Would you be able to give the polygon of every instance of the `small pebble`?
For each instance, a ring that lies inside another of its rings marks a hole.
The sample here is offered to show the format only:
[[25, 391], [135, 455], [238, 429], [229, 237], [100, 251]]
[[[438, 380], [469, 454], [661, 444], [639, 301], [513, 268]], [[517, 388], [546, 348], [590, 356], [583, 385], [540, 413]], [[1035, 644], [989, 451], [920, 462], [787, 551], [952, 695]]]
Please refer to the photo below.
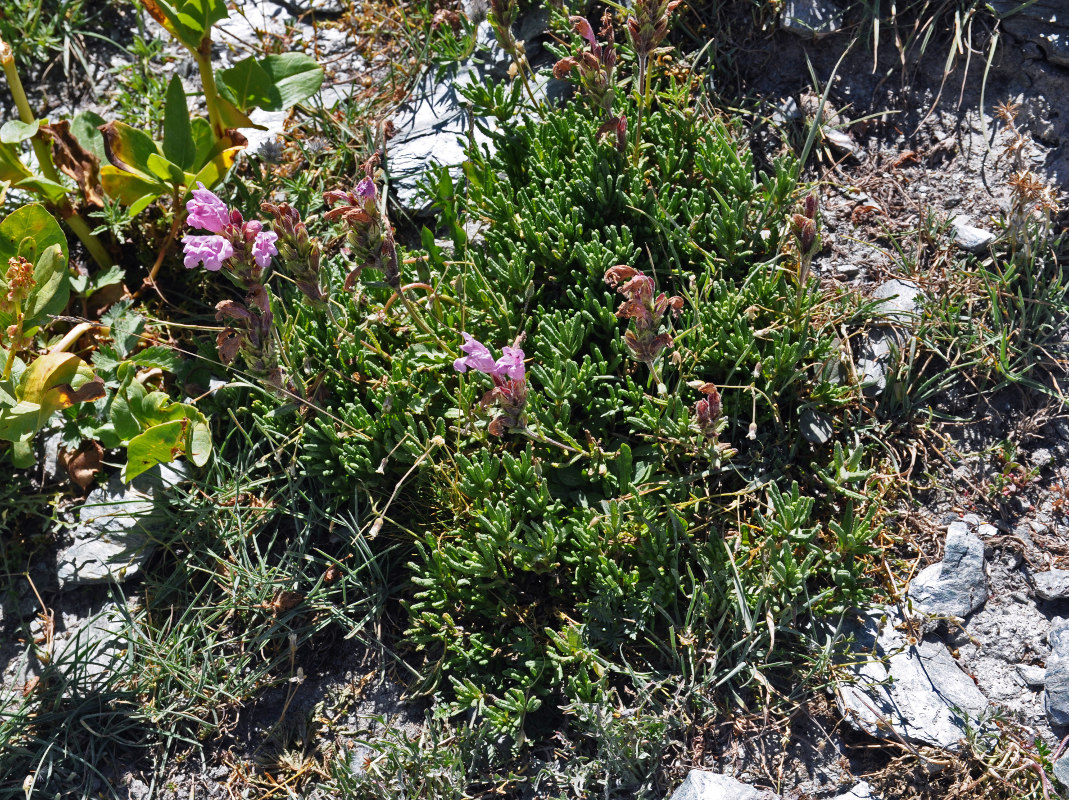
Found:
[[960, 215], [952, 219], [953, 237], [954, 241], [960, 248], [973, 253], [981, 253], [996, 239], [995, 234], [971, 225], [968, 216]]

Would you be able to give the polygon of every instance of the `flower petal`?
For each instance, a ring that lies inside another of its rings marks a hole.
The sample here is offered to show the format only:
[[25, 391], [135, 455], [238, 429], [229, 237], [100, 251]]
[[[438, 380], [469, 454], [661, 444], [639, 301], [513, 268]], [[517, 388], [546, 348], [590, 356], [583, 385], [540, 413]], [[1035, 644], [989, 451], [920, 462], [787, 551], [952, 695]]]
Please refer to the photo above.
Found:
[[493, 374], [507, 377], [513, 380], [523, 380], [525, 376], [524, 355], [522, 349], [505, 346], [502, 350], [503, 355], [495, 362]]
[[199, 189], [193, 190], [193, 197], [187, 203], [188, 216], [187, 221], [191, 227], [207, 230], [216, 234], [221, 233], [230, 222], [230, 213], [225, 204], [215, 195], [204, 187], [203, 183], [198, 182]]
[[467, 355], [454, 361], [454, 368], [460, 372], [465, 372], [470, 368], [488, 374], [497, 374], [494, 360], [488, 349], [466, 332], [462, 334], [466, 342], [460, 348]]
[[262, 269], [266, 269], [270, 263], [272, 256], [277, 255], [277, 249], [275, 243], [278, 237], [276, 233], [271, 231], [262, 231], [256, 235], [252, 248], [252, 254], [257, 265]]
[[222, 236], [214, 235], [210, 236], [186, 235], [183, 239], [184, 263], [187, 268], [194, 268], [202, 263], [205, 268], [210, 271], [219, 271], [225, 261], [234, 255], [234, 249], [230, 242]]

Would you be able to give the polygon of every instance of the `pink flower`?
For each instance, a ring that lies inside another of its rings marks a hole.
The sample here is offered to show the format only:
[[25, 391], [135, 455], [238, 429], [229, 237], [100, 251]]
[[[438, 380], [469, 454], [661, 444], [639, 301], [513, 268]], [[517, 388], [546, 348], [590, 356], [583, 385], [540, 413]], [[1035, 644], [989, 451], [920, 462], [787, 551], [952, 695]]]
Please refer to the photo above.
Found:
[[525, 378], [524, 354], [521, 349], [506, 346], [502, 348], [503, 355], [495, 362], [492, 374], [509, 378], [513, 380], [521, 381]]
[[230, 222], [230, 213], [226, 205], [215, 195], [204, 187], [203, 183], [198, 182], [199, 189], [193, 190], [193, 198], [187, 202], [188, 218], [188, 224], [193, 227], [209, 231], [219, 235]]
[[377, 187], [371, 177], [366, 177], [357, 184], [355, 191], [358, 196], [365, 199], [375, 199], [377, 194]]
[[466, 342], [460, 348], [467, 355], [454, 361], [454, 368], [459, 372], [464, 373], [470, 368], [484, 373], [494, 375], [497, 367], [491, 354], [486, 347], [466, 332], [462, 334]]
[[195, 268], [201, 262], [208, 271], [219, 271], [225, 261], [234, 255], [234, 249], [231, 243], [224, 237], [217, 235], [206, 236], [194, 235], [185, 235], [183, 239], [184, 263], [187, 268]]
[[275, 243], [278, 237], [276, 233], [271, 231], [257, 233], [252, 246], [252, 252], [255, 262], [261, 269], [265, 269], [269, 266], [272, 256], [277, 255], [277, 249]]

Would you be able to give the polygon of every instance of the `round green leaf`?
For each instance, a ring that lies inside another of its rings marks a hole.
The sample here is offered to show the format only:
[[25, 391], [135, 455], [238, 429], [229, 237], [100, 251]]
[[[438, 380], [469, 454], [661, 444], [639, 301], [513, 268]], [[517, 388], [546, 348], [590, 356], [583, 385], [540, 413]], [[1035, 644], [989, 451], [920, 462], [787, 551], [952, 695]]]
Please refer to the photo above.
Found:
[[187, 424], [187, 420], [177, 420], [152, 427], [132, 439], [127, 446], [127, 463], [123, 469], [123, 479], [128, 482], [147, 470], [158, 464], [170, 462], [184, 454], [184, 431]]
[[8, 121], [0, 127], [0, 143], [11, 144], [15, 144], [29, 139], [36, 135], [39, 129], [41, 122], [40, 120], [35, 120], [31, 123], [26, 123], [20, 120], [14, 119]]
[[0, 262], [6, 263], [9, 258], [19, 255], [36, 264], [39, 255], [52, 245], [60, 245], [65, 263], [69, 258], [66, 239], [59, 224], [42, 204], [29, 204], [14, 211], [0, 223]]

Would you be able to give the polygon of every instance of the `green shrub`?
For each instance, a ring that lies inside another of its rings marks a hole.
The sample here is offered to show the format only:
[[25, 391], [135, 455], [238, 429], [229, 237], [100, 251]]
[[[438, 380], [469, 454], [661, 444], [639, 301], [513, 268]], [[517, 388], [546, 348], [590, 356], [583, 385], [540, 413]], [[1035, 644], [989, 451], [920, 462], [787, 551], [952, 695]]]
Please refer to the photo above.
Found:
[[[717, 118], [665, 107], [648, 116], [645, 162], [638, 169], [597, 134], [598, 120], [568, 106], [547, 117], [495, 132], [496, 155], [470, 153], [463, 194], [444, 170], [430, 184], [451, 253], [425, 228], [422, 251], [403, 253], [402, 303], [369, 266], [354, 294], [329, 311], [294, 303], [283, 339], [290, 364], [305, 364], [324, 407], [305, 428], [301, 465], [340, 498], [358, 498], [365, 532], [411, 548], [406, 634], [426, 691], [437, 691], [448, 709], [474, 708], [500, 730], [520, 735], [554, 719], [553, 706], [589, 702], [632, 681], [632, 670], [661, 674], [689, 661], [695, 685], [744, 685], [756, 671], [792, 660], [765, 656], [774, 641], [789, 654], [799, 615], [840, 609], [866, 595], [864, 555], [879, 523], [857, 505], [869, 473], [855, 468], [834, 481], [820, 482], [808, 462], [831, 460], [830, 449], [814, 451], [799, 434], [798, 416], [806, 409], [832, 417], [856, 391], [837, 380], [837, 348], [817, 292], [800, 285], [786, 217], [793, 209], [791, 162], [776, 163], [773, 175], [758, 174], [743, 140]], [[660, 291], [683, 298], [656, 328], [675, 341], [648, 364], [633, 358], [606, 271], [623, 263], [653, 278]], [[522, 346], [527, 354], [524, 415], [495, 428], [488, 375], [452, 369], [462, 331], [493, 346]], [[722, 414], [704, 427], [695, 403], [718, 386]], [[505, 117], [502, 92], [487, 91], [480, 115]], [[469, 241], [465, 220], [485, 226], [485, 243]], [[328, 263], [336, 287], [351, 265]], [[863, 451], [839, 458], [858, 467]]]

